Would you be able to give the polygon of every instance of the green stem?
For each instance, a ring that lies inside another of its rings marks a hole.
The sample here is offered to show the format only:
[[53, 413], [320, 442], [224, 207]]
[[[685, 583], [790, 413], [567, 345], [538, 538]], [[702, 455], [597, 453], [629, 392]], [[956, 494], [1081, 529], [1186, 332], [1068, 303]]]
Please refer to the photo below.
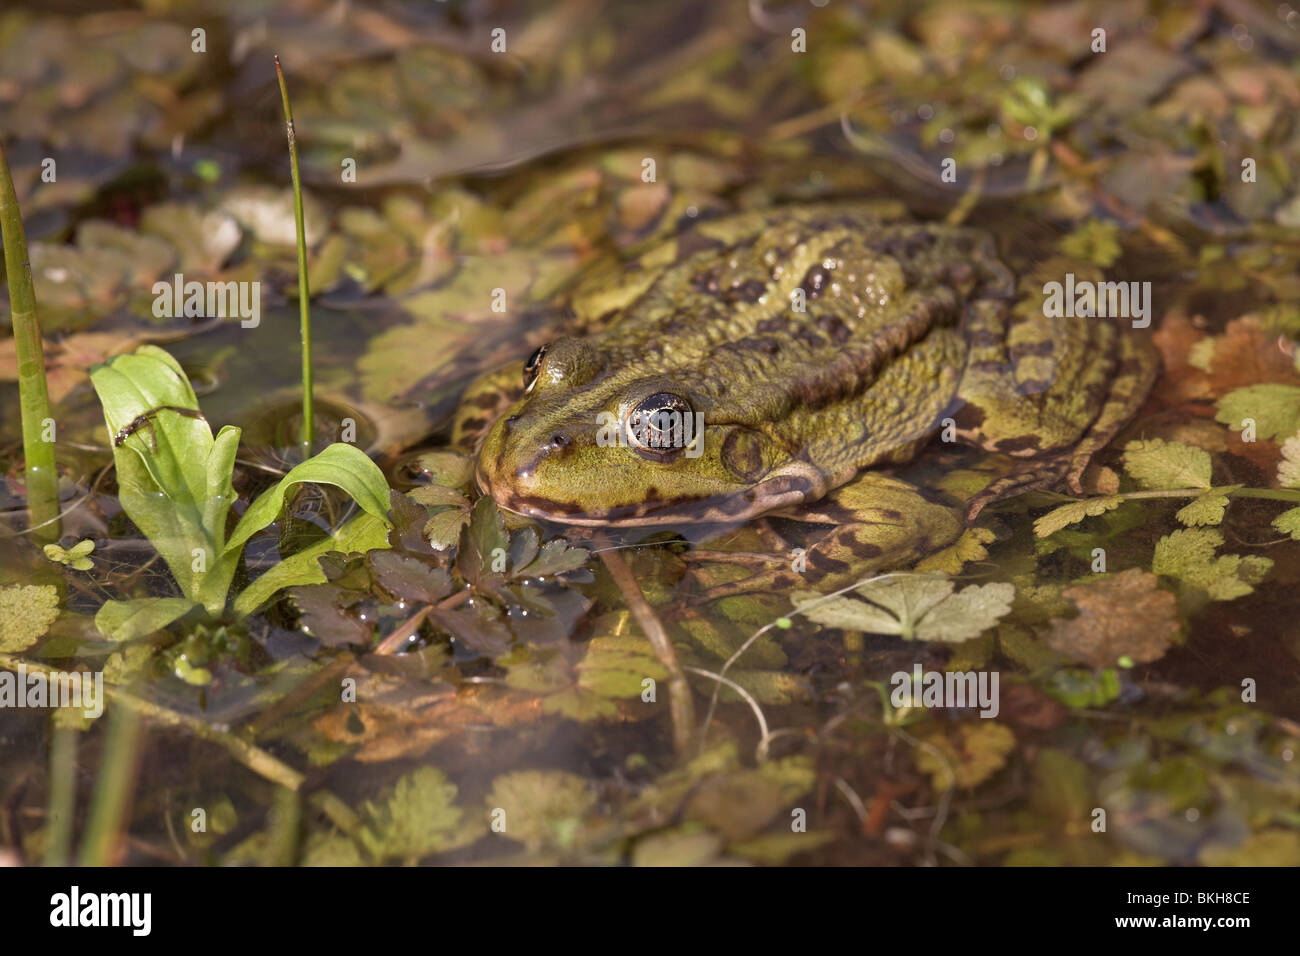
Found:
[[304, 460], [310, 457], [313, 437], [313, 381], [311, 355], [310, 300], [307, 266], [307, 256], [302, 195], [294, 122], [284, 74], [277, 54], [275, 62], [285, 118], [290, 159], [297, 241], [300, 326], [302, 349], [302, 421], [300, 440]]
[[49, 793], [44, 866], [67, 866], [71, 848], [73, 819], [75, 804], [77, 754], [80, 731], [74, 727], [54, 724], [50, 750]]
[[112, 713], [79, 860], [80, 866], [106, 866], [115, 863], [116, 850], [134, 788], [138, 767], [139, 741], [142, 725], [141, 714], [128, 707], [115, 707]]
[[60, 536], [58, 489], [53, 441], [44, 440], [44, 433], [53, 420], [50, 409], [42, 343], [27, 247], [15, 190], [4, 150], [0, 144], [0, 220], [18, 366], [22, 429], [30, 528], [39, 542], [56, 542]]

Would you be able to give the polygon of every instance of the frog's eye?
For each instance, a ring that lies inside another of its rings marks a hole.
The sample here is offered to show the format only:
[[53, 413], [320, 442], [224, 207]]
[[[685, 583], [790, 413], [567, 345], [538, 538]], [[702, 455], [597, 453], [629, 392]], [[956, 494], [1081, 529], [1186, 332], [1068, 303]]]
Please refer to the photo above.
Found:
[[523, 370], [524, 394], [530, 393], [533, 389], [539, 376], [541, 365], [550, 344], [544, 344], [535, 350], [526, 361]]
[[671, 392], [660, 392], [647, 397], [631, 410], [627, 423], [628, 443], [642, 456], [664, 461], [675, 457], [695, 439], [696, 422], [692, 420], [693, 409], [685, 398]]

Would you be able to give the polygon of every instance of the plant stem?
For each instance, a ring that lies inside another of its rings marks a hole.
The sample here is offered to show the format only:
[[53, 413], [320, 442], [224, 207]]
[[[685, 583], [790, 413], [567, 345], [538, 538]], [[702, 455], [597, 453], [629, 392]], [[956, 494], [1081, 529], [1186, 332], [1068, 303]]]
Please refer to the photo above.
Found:
[[38, 542], [53, 543], [60, 537], [58, 489], [53, 441], [43, 441], [43, 432], [53, 420], [50, 409], [42, 343], [27, 247], [15, 190], [4, 150], [0, 143], [0, 220], [18, 369], [25, 471], [30, 526]]
[[47, 866], [67, 866], [72, 840], [72, 830], [75, 805], [77, 754], [80, 731], [73, 727], [54, 724], [50, 749], [49, 791], [47, 823], [47, 838], [43, 863]]
[[694, 704], [691, 689], [667, 632], [643, 594], [635, 577], [619, 551], [605, 547], [598, 552], [609, 573], [622, 593], [631, 614], [647, 638], [658, 661], [669, 673], [668, 687], [675, 750], [680, 759], [687, 759], [695, 754], [694, 733]]
[[138, 769], [139, 741], [142, 725], [141, 715], [130, 707], [115, 707], [111, 717], [79, 860], [80, 866], [106, 866], [115, 863], [117, 845], [135, 784]]
[[300, 441], [304, 461], [310, 457], [313, 437], [313, 382], [311, 354], [310, 301], [302, 193], [294, 125], [285, 77], [277, 54], [275, 62], [285, 118], [290, 160], [296, 226], [300, 323], [302, 351], [302, 421]]

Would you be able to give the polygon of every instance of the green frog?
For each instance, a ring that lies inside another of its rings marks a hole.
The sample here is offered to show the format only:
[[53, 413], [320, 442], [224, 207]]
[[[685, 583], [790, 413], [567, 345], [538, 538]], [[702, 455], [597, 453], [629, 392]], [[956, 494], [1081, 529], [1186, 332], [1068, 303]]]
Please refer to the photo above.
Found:
[[[574, 526], [727, 526], [773, 514], [830, 527], [809, 544], [798, 572], [782, 556], [745, 581], [715, 589], [711, 596], [797, 586], [839, 588], [876, 571], [909, 565], [953, 543], [986, 504], [1025, 489], [1062, 483], [1077, 494], [1085, 466], [1142, 404], [1158, 369], [1151, 345], [1110, 319], [1045, 317], [1037, 302], [1016, 309], [1016, 277], [998, 258], [993, 237], [972, 229], [902, 221], [877, 206], [848, 204], [781, 207], [701, 221], [621, 267], [577, 288], [569, 303], [579, 334], [561, 337], [470, 387], [455, 426], [458, 441], [477, 444], [477, 482], [504, 510]], [[938, 433], [1012, 463], [1004, 473], [965, 501], [905, 482], [891, 472], [912, 459]]]

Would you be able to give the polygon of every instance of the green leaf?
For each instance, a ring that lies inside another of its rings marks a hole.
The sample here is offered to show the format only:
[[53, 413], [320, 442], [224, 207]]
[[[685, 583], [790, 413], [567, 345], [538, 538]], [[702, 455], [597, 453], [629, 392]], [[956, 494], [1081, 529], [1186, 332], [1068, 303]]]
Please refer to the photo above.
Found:
[[1295, 488], [1300, 489], [1300, 433], [1287, 439], [1282, 446], [1282, 459], [1278, 466], [1277, 481], [1283, 488]]
[[181, 617], [196, 606], [196, 602], [183, 598], [142, 598], [126, 601], [108, 600], [96, 613], [94, 621], [99, 631], [111, 640], [126, 641], [145, 636], [163, 628]]
[[477, 500], [471, 512], [469, 524], [462, 535], [457, 558], [457, 566], [464, 578], [472, 584], [478, 584], [486, 574], [491, 573], [493, 562], [507, 553], [510, 543], [502, 515], [493, 500], [486, 495]]
[[1096, 516], [1116, 508], [1124, 501], [1123, 495], [1108, 495], [1108, 496], [1085, 499], [1068, 503], [1058, 507], [1037, 519], [1034, 524], [1034, 530], [1037, 537], [1044, 538], [1072, 524], [1078, 523], [1087, 517]]
[[1229, 499], [1225, 488], [1215, 488], [1199, 496], [1190, 503], [1176, 512], [1176, 517], [1183, 525], [1196, 526], [1216, 525], [1222, 522]]
[[1300, 432], [1300, 387], [1276, 383], [1267, 383], [1238, 388], [1219, 399], [1216, 419], [1236, 431], [1242, 431], [1244, 419], [1252, 419], [1255, 423], [1257, 437], [1271, 439], [1280, 439]]
[[390, 551], [379, 551], [368, 558], [377, 584], [396, 599], [431, 604], [436, 603], [449, 594], [453, 586], [451, 577], [446, 570], [425, 562], [414, 556]]
[[1125, 448], [1123, 458], [1126, 471], [1144, 488], [1161, 490], [1210, 487], [1212, 464], [1209, 453], [1203, 449], [1178, 442], [1165, 441], [1160, 438], [1128, 442]]
[[389, 488], [381, 470], [364, 452], [347, 443], [334, 443], [315, 456], [292, 468], [277, 485], [263, 493], [246, 511], [225, 546], [224, 555], [237, 554], [250, 537], [276, 519], [289, 493], [295, 485], [305, 482], [333, 485], [348, 493], [365, 512], [387, 524], [389, 505]]
[[[957, 643], [976, 637], [1008, 613], [1014, 594], [1014, 586], [1008, 583], [995, 583], [968, 587], [955, 594], [953, 582], [943, 577], [915, 574], [889, 574], [868, 581], [856, 588], [857, 593], [866, 598], [866, 602], [840, 597], [818, 602], [814, 595], [811, 606], [798, 610], [807, 617], [825, 625], [880, 634], [898, 635], [907, 640], [939, 641]], [[793, 596], [797, 603], [810, 595], [798, 592]]]
[[454, 803], [458, 790], [438, 769], [425, 766], [405, 775], [379, 800], [366, 803], [363, 808], [364, 824], [356, 834], [359, 842], [379, 862], [396, 859], [413, 862], [432, 853], [443, 852], [471, 843], [483, 833], [483, 825], [475, 819], [465, 822], [463, 811]]
[[326, 577], [318, 559], [329, 552], [358, 553], [389, 548], [387, 518], [378, 518], [370, 514], [361, 514], [346, 523], [329, 537], [279, 562], [250, 584], [235, 599], [233, 609], [240, 618], [249, 615], [283, 588], [298, 585], [325, 583]]
[[415, 501], [427, 507], [434, 507], [447, 506], [469, 508], [469, 500], [460, 492], [453, 488], [435, 484], [419, 485], [407, 493]]
[[43, 551], [47, 558], [57, 563], [63, 564], [77, 570], [85, 571], [93, 569], [93, 563], [88, 556], [96, 548], [93, 540], [85, 539], [80, 541], [70, 549], [65, 549], [57, 544], [47, 544], [43, 546]]
[[1272, 521], [1272, 526], [1279, 531], [1289, 535], [1296, 540], [1300, 540], [1300, 506], [1283, 512]]
[[499, 831], [507, 838], [523, 843], [534, 852], [544, 847], [569, 848], [585, 816], [596, 803], [596, 795], [586, 780], [574, 774], [556, 770], [521, 770], [500, 775], [495, 780], [484, 801], [488, 814], [503, 814], [504, 829]]
[[1174, 577], [1187, 587], [1203, 590], [1212, 600], [1230, 600], [1250, 593], [1255, 585], [1265, 578], [1273, 565], [1270, 559], [1258, 556], [1216, 555], [1216, 551], [1224, 542], [1223, 534], [1213, 529], [1189, 528], [1175, 531], [1161, 538], [1155, 547], [1151, 569], [1157, 574]]
[[109, 434], [115, 437], [114, 458], [122, 508], [160, 553], [187, 598], [204, 604], [212, 613], [221, 611], [236, 564], [222, 555], [226, 516], [234, 500], [231, 473], [241, 431], [228, 426], [214, 439], [207, 421], [173, 410], [178, 407], [197, 413], [199, 407], [187, 378], [177, 361], [162, 349], [145, 344], [131, 354], [117, 356], [91, 369], [90, 378], [102, 405]]
[[433, 548], [439, 550], [447, 550], [458, 542], [462, 530], [470, 520], [470, 512], [467, 508], [448, 508], [429, 518], [423, 527], [423, 534]]
[[43, 636], [60, 614], [57, 589], [51, 585], [13, 585], [0, 589], [0, 652], [16, 652], [25, 650]]
[[513, 577], [544, 577], [563, 573], [583, 567], [589, 558], [589, 552], [582, 548], [571, 548], [563, 538], [556, 538], [543, 545], [535, 558], [513, 573]]

